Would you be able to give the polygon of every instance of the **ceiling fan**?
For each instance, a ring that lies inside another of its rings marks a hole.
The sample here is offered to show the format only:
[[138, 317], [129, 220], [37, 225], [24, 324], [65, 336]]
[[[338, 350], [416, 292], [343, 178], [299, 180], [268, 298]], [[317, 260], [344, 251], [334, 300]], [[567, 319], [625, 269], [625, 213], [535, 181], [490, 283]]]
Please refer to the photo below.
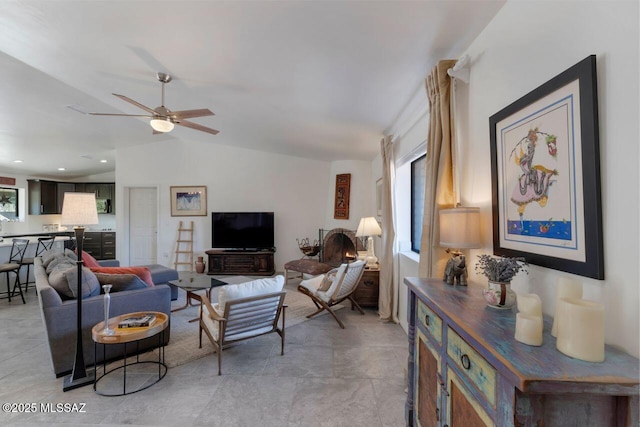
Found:
[[144, 110], [150, 114], [126, 114], [104, 113], [89, 112], [90, 115], [111, 116], [144, 117], [150, 118], [150, 124], [153, 129], [153, 134], [170, 132], [176, 124], [182, 126], [216, 135], [219, 131], [184, 119], [214, 115], [214, 113], [208, 109], [200, 109], [176, 111], [172, 111], [165, 107], [164, 103], [165, 93], [165, 84], [169, 83], [173, 78], [169, 75], [158, 71], [157, 78], [162, 84], [162, 102], [161, 106], [152, 109], [125, 96], [113, 93], [113, 95]]

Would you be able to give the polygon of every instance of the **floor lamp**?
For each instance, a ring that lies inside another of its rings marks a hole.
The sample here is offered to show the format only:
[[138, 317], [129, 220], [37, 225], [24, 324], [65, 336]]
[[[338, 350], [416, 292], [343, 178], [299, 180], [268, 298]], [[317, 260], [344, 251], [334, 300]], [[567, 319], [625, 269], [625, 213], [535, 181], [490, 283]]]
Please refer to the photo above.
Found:
[[94, 225], [99, 223], [97, 213], [96, 199], [94, 193], [78, 193], [66, 192], [64, 196], [61, 221], [62, 225], [74, 225], [77, 253], [77, 289], [76, 293], [77, 303], [77, 325], [76, 348], [73, 370], [71, 374], [64, 377], [63, 382], [63, 391], [67, 391], [93, 383], [95, 378], [95, 372], [92, 370], [87, 371], [85, 364], [83, 350], [82, 323], [82, 269], [83, 265], [82, 256], [83, 244], [85, 225]]

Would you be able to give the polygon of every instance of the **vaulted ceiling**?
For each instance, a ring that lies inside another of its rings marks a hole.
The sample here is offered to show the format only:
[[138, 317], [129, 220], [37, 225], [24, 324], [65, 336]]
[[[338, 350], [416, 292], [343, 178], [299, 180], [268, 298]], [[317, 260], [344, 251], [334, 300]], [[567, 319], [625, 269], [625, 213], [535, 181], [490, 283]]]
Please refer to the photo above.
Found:
[[[200, 141], [325, 160], [372, 159], [377, 153], [380, 138], [423, 86], [425, 76], [438, 59], [459, 57], [503, 5], [503, 1], [48, 1], [6, 1], [0, 1], [0, 171], [63, 179], [113, 171], [116, 148], [165, 140]], [[175, 79], [166, 86], [166, 106], [173, 110], [208, 108], [217, 114], [191, 121], [220, 130], [218, 136], [180, 127], [167, 134], [152, 135], [147, 118], [90, 116], [78, 111], [136, 114], [145, 113], [111, 94], [122, 94], [154, 109], [161, 104], [161, 86], [155, 76], [158, 71], [171, 74]]]

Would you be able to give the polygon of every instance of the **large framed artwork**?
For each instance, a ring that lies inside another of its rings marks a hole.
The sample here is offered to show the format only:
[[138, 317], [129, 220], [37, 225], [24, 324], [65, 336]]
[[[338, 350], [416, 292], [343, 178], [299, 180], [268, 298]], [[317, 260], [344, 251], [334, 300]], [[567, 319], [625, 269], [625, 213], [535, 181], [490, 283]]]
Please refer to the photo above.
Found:
[[207, 203], [206, 186], [170, 186], [171, 210], [171, 216], [207, 216]]
[[530, 263], [592, 278], [604, 279], [603, 235], [601, 210], [596, 69], [596, 58], [593, 54], [490, 117], [494, 254], [506, 256], [522, 256]]
[[334, 208], [334, 219], [349, 219], [349, 209], [350, 187], [350, 172], [345, 174], [340, 174], [336, 175], [335, 197]]

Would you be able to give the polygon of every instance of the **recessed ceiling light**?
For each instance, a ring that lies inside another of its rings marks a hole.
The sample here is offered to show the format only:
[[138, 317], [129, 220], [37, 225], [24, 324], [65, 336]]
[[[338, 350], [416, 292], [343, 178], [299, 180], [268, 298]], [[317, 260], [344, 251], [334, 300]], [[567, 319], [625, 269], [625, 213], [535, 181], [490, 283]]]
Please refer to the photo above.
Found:
[[59, 170], [57, 171], [64, 171], [67, 169], [63, 167], [61, 167], [57, 169]]
[[17, 163], [21, 163], [24, 161], [20, 160], [15, 160], [12, 162]]
[[103, 159], [99, 161], [101, 162], [99, 163], [105, 163], [109, 162], [105, 159]]

